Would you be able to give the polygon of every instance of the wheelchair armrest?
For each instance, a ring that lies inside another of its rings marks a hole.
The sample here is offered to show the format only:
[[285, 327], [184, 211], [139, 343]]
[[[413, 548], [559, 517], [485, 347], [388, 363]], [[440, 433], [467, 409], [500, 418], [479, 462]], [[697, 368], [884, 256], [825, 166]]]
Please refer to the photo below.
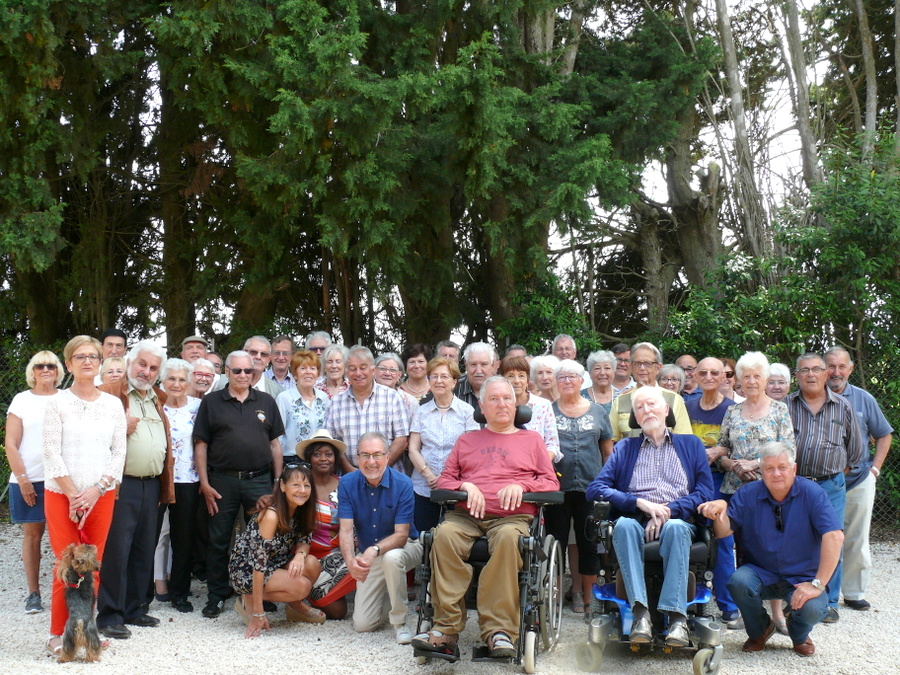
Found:
[[458, 491], [443, 489], [433, 489], [430, 494], [430, 501], [446, 505], [466, 500], [468, 495], [466, 491]]
[[522, 497], [523, 503], [529, 503], [543, 506], [548, 505], [553, 505], [562, 504], [564, 501], [564, 493], [560, 491], [548, 491], [544, 492], [524, 493]]
[[594, 501], [591, 513], [591, 519], [597, 522], [601, 522], [609, 520], [609, 516], [611, 509], [611, 505], [609, 502], [601, 501]]

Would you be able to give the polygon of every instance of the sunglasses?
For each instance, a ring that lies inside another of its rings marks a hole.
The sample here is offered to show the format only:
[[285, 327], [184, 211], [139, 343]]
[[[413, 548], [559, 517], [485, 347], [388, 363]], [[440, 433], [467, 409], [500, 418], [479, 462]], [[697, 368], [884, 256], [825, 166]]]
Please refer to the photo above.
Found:
[[57, 365], [55, 364], [39, 363], [41, 364], [35, 364], [34, 367], [35, 370], [49, 370], [53, 371], [57, 370]]
[[229, 370], [233, 373], [239, 375], [243, 373], [251, 375], [255, 372], [255, 368], [233, 368], [229, 367]]
[[257, 356], [261, 356], [264, 358], [266, 358], [270, 356], [270, 352], [266, 351], [262, 351], [250, 349], [251, 350], [247, 350], [250, 355], [255, 357]]
[[784, 532], [784, 523], [782, 515], [782, 507], [779, 503], [779, 505], [774, 505], [773, 508], [775, 519], [775, 525], [778, 532]]
[[298, 468], [302, 468], [311, 469], [311, 464], [305, 461], [301, 460], [291, 460], [284, 463], [282, 475], [284, 476], [286, 472]]
[[325, 351], [327, 347], [310, 347], [309, 350], [314, 352], [321, 353]]

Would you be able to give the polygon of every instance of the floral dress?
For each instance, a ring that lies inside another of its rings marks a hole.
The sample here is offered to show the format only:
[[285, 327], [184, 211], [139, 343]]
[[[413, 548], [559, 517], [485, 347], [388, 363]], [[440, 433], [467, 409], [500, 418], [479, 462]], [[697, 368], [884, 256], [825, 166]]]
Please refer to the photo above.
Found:
[[284, 534], [276, 532], [268, 541], [261, 536], [258, 523], [258, 513], [251, 518], [246, 528], [237, 539], [230, 559], [229, 570], [231, 584], [237, 594], [250, 594], [253, 590], [253, 571], [263, 572], [265, 584], [277, 569], [284, 567], [294, 555], [296, 545], [310, 542], [310, 536], [293, 530]]
[[[791, 447], [795, 446], [793, 427], [788, 408], [784, 403], [772, 400], [770, 404], [770, 409], [768, 415], [756, 420], [745, 420], [741, 414], [743, 403], [738, 403], [728, 408], [723, 419], [717, 443], [728, 450], [728, 457], [733, 460], [758, 459], [760, 447], [766, 443], [776, 441], [782, 442]], [[744, 483], [733, 471], [725, 472], [721, 490], [722, 494], [732, 494]]]

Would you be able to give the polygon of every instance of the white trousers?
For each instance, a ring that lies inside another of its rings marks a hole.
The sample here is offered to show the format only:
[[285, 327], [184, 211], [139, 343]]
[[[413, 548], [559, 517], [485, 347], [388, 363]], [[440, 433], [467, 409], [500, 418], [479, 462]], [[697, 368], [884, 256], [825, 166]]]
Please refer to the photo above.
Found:
[[357, 632], [367, 632], [377, 630], [388, 618], [392, 626], [404, 625], [407, 620], [407, 592], [406, 573], [421, 562], [422, 549], [421, 542], [408, 540], [403, 548], [393, 549], [375, 558], [365, 581], [357, 583], [353, 617], [354, 627]]
[[876, 492], [876, 477], [870, 472], [862, 482], [846, 493], [845, 517], [844, 521], [843, 566], [842, 592], [845, 600], [863, 600], [865, 595], [870, 580], [872, 564], [869, 541], [871, 520]]

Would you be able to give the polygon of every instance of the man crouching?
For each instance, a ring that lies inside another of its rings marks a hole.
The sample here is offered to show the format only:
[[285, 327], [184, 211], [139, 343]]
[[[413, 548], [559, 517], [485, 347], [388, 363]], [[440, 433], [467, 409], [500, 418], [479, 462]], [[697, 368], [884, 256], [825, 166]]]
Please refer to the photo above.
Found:
[[466, 624], [464, 598], [472, 577], [472, 568], [466, 562], [476, 538], [487, 535], [490, 558], [481, 573], [477, 596], [481, 634], [492, 657], [515, 657], [520, 618], [518, 576], [522, 561], [518, 546], [520, 536], [529, 534], [529, 526], [538, 508], [522, 501], [523, 493], [559, 490], [559, 484], [541, 436], [535, 432], [516, 428], [514, 422], [516, 412], [515, 395], [510, 383], [502, 376], [488, 378], [479, 393], [480, 406], [487, 421], [486, 428], [461, 435], [452, 449], [436, 487], [442, 489], [465, 491], [468, 496], [465, 504], [459, 503], [435, 530], [431, 558], [433, 572], [431, 591], [434, 607], [434, 625], [432, 631], [418, 635], [412, 640], [413, 647], [458, 657], [457, 641]]

